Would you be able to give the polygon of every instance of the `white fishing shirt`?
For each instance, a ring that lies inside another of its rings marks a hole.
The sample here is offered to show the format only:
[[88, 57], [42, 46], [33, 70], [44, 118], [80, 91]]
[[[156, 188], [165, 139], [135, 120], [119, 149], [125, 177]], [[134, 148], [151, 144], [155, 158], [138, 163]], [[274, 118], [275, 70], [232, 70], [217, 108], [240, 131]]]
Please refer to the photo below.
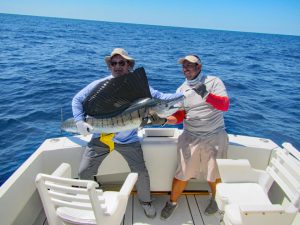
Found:
[[197, 82], [190, 84], [186, 81], [177, 89], [177, 92], [183, 93], [185, 97], [183, 103], [180, 107], [184, 108], [186, 114], [183, 122], [184, 130], [194, 135], [199, 136], [208, 136], [212, 134], [216, 133], [222, 129], [225, 129], [224, 119], [223, 112], [215, 108], [193, 90], [191, 89], [200, 82], [205, 84], [208, 92], [218, 96], [228, 97], [225, 87], [223, 83], [218, 77], [214, 76], [201, 76]]

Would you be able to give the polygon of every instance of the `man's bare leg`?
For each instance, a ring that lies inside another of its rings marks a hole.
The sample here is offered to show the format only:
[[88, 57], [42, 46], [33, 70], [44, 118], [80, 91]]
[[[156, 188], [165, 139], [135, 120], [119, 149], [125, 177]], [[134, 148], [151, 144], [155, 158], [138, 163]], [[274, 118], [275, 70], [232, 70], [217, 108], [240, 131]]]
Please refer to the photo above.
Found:
[[208, 182], [209, 185], [211, 190], [212, 198], [213, 199], [215, 199], [216, 191], [216, 185], [219, 183], [221, 183], [221, 179], [219, 178], [214, 182]]
[[221, 179], [216, 179], [216, 181], [214, 182], [208, 182], [209, 185], [211, 190], [211, 196], [212, 194], [209, 205], [207, 206], [205, 210], [205, 214], [212, 214], [218, 211], [218, 209], [217, 205], [215, 201], [216, 189], [216, 185], [221, 182]]
[[178, 206], [177, 201], [180, 196], [184, 190], [188, 182], [189, 181], [184, 181], [174, 178], [172, 184], [172, 189], [170, 199], [171, 200], [167, 202], [165, 206], [162, 210], [161, 213], [161, 219], [165, 220], [169, 218], [173, 213], [177, 207]]
[[178, 199], [184, 190], [188, 182], [189, 181], [185, 181], [179, 180], [175, 178], [173, 180], [172, 186], [172, 190], [170, 198], [171, 203], [172, 202], [177, 202]]

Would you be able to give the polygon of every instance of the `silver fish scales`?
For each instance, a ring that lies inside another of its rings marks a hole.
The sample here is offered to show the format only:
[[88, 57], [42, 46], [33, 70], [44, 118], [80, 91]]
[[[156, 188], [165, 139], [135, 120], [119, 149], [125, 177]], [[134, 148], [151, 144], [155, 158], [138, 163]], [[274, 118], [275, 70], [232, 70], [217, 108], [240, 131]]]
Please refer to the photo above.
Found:
[[[130, 107], [118, 115], [116, 116], [103, 118], [88, 117], [84, 120], [94, 128], [88, 132], [93, 133], [114, 133], [123, 131], [128, 130], [135, 129], [142, 126], [147, 125], [148, 121], [148, 117], [149, 113], [155, 112], [159, 115], [171, 115], [179, 109], [173, 105], [183, 100], [183, 96], [168, 100], [150, 99], [148, 98], [137, 101]], [[73, 118], [65, 120], [61, 125], [61, 130], [72, 133], [78, 133], [76, 123]]]

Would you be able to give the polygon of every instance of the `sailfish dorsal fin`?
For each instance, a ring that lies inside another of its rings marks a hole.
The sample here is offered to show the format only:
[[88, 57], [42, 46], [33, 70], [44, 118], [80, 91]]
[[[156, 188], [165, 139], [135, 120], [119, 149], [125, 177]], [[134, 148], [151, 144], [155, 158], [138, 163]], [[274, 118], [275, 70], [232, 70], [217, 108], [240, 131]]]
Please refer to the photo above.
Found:
[[83, 104], [84, 111], [87, 115], [99, 118], [103, 118], [115, 116], [121, 113], [139, 99], [152, 98], [150, 91], [147, 77], [143, 66], [125, 75], [107, 80], [105, 80], [96, 85], [92, 92], [88, 95]]

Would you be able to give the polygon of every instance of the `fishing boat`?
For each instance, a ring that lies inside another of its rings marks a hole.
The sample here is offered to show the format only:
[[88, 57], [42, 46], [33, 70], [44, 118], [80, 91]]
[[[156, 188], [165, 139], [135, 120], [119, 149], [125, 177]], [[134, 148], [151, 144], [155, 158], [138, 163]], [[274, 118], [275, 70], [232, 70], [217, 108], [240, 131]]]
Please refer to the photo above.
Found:
[[[153, 197], [153, 203], [157, 209], [158, 215], [152, 219], [146, 217], [139, 203], [135, 192], [133, 191], [129, 198], [122, 225], [146, 225], [144, 224], [158, 225], [162, 224], [167, 225], [203, 225], [219, 225], [223, 214], [217, 213], [207, 216], [203, 213], [209, 198], [208, 186], [204, 180], [198, 179], [191, 180], [184, 193], [179, 200], [179, 206], [169, 220], [165, 221], [161, 220], [159, 214], [165, 203], [169, 198], [172, 180], [176, 169], [176, 150], [177, 138], [181, 134], [182, 130], [175, 128], [144, 128], [139, 130], [145, 161], [149, 172], [151, 184], [150, 184]], [[0, 216], [2, 225], [43, 225], [48, 224], [43, 205], [36, 187], [36, 178], [38, 173], [51, 174], [63, 163], [68, 163], [72, 169], [71, 177], [77, 178], [77, 174], [79, 163], [85, 147], [91, 136], [84, 137], [79, 135], [73, 136], [49, 139], [45, 140], [40, 146], [14, 173], [0, 188]], [[266, 170], [272, 157], [276, 151], [281, 151], [283, 147], [278, 145], [269, 139], [239, 135], [229, 134], [229, 140], [228, 159], [247, 159], [253, 168], [261, 170]], [[105, 159], [99, 169], [98, 179], [103, 186], [100, 187], [104, 189], [117, 189], [124, 181], [130, 170], [126, 162], [118, 152], [114, 151]], [[269, 195], [270, 200], [276, 202], [282, 195], [282, 190], [275, 185], [270, 188]], [[300, 214], [298, 210], [297, 215], [292, 224], [295, 225], [300, 225]]]

